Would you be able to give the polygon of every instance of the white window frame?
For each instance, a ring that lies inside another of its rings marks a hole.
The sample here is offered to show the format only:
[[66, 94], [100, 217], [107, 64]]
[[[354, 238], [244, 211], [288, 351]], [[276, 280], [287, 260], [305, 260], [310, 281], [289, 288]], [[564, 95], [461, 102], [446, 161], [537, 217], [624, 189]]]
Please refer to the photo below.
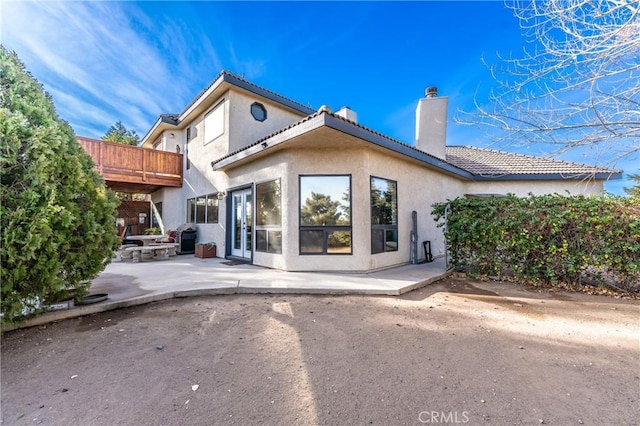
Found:
[[206, 113], [203, 120], [204, 134], [204, 146], [223, 135], [225, 132], [225, 101], [223, 100], [216, 105], [216, 106]]

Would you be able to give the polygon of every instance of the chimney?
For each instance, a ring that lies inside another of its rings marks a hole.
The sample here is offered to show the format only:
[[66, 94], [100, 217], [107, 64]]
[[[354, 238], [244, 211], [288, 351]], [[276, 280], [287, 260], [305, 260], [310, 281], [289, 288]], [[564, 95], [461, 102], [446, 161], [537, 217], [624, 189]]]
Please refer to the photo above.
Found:
[[448, 97], [437, 97], [437, 87], [428, 87], [425, 92], [425, 97], [420, 99], [416, 111], [416, 124], [415, 147], [420, 150], [428, 153], [444, 160], [446, 159], [446, 152], [445, 148], [446, 142], [447, 111], [448, 105]]
[[348, 120], [357, 123], [357, 113], [349, 108], [348, 106], [345, 106], [338, 110], [335, 114]]

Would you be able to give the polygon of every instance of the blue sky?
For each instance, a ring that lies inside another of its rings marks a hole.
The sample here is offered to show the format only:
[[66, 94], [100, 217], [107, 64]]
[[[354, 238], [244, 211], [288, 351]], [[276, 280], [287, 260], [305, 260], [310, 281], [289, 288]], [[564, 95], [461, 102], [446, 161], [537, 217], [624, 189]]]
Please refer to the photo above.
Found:
[[[143, 137], [161, 113], [178, 113], [225, 68], [257, 84], [315, 109], [324, 104], [336, 110], [345, 105], [357, 112], [359, 123], [407, 143], [413, 143], [416, 105], [427, 86], [438, 86], [440, 95], [449, 97], [448, 145], [489, 146], [490, 140], [482, 129], [455, 123], [456, 110], [473, 111], [474, 97], [482, 101], [494, 83], [481, 58], [496, 63], [498, 55], [518, 54], [525, 43], [516, 19], [501, 1], [447, 2], [36, 2], [3, 1], [1, 5], [3, 45], [17, 52], [26, 67], [53, 97], [59, 115], [70, 123], [78, 135], [99, 138], [118, 120]], [[640, 173], [638, 157], [613, 165], [630, 173]], [[609, 192], [618, 193], [631, 183], [618, 180], [606, 185]], [[532, 146], [522, 153], [544, 155], [543, 147]], [[563, 159], [591, 163], [596, 159], [567, 157]]]

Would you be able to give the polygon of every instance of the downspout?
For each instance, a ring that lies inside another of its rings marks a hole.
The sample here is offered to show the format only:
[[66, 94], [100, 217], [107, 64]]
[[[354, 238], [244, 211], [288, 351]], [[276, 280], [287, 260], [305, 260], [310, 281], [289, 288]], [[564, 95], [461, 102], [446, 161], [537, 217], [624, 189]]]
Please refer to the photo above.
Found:
[[411, 214], [412, 220], [412, 229], [410, 235], [410, 264], [417, 264], [418, 262], [417, 256], [418, 252], [418, 245], [417, 240], [418, 242], [417, 223], [417, 212], [413, 210]]

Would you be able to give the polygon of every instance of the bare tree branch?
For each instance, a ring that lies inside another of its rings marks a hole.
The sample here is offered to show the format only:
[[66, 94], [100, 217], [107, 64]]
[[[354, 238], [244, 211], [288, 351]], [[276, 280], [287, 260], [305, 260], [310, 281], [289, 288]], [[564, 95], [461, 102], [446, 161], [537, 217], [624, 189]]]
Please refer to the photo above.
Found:
[[519, 57], [498, 55], [498, 64], [492, 64], [485, 58], [481, 59], [490, 71], [496, 85], [490, 92], [487, 101], [475, 100], [476, 111], [458, 113], [457, 119], [459, 123], [479, 125], [492, 130], [494, 145], [529, 145], [533, 143], [548, 144], [557, 147], [552, 154], [564, 153], [576, 148], [591, 147], [595, 156], [607, 164], [613, 164], [623, 158], [637, 155], [640, 150], [640, 2], [636, 0], [560, 0], [534, 1], [514, 0], [505, 3], [515, 14], [528, 44]]

